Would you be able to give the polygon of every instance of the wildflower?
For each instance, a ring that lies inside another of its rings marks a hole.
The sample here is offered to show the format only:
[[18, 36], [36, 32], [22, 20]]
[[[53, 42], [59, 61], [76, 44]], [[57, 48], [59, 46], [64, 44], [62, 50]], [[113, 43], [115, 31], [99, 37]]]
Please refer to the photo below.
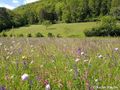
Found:
[[22, 59], [26, 59], [26, 56], [22, 56]]
[[76, 62], [80, 61], [79, 57], [78, 59], [77, 57], [75, 61]]
[[28, 79], [29, 75], [27, 74], [23, 74], [21, 77], [22, 81], [24, 81]]
[[33, 64], [34, 61], [33, 60], [29, 63], [32, 64]]
[[6, 59], [7, 60], [11, 57], [7, 56]]
[[0, 86], [0, 90], [6, 90], [5, 86]]
[[98, 58], [103, 58], [103, 56], [101, 55], [99, 55]]
[[13, 75], [9, 78], [13, 79], [14, 77], [14, 75]]
[[81, 55], [84, 55], [86, 53], [82, 52], [81, 51]]
[[77, 50], [77, 54], [80, 54], [81, 53], [81, 49], [80, 48]]
[[98, 82], [98, 79], [95, 79], [95, 82]]
[[70, 69], [70, 72], [74, 71], [72, 70], [74, 69]]
[[84, 60], [84, 62], [88, 62], [90, 60]]
[[45, 90], [50, 90], [50, 84], [47, 84], [45, 88]]
[[50, 85], [46, 79], [44, 82], [45, 86], [45, 90], [50, 90]]
[[113, 50], [118, 51], [119, 48], [116, 48]]

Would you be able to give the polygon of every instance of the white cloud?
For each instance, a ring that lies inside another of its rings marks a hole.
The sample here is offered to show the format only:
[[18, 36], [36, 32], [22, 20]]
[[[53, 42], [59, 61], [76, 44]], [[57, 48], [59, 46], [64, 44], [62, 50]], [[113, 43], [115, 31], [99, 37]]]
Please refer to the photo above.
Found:
[[24, 4], [35, 2], [40, 0], [24, 0]]
[[4, 7], [12, 10], [12, 9], [16, 8], [12, 6], [4, 3], [2, 3], [1, 2], [0, 7]]
[[12, 0], [12, 2], [16, 4], [20, 2], [17, 0]]

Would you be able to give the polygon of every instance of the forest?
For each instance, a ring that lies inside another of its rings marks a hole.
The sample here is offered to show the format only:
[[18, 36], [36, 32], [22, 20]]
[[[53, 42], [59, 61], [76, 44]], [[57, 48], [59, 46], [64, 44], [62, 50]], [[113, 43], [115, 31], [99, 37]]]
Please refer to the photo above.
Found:
[[9, 10], [5, 8], [0, 8], [0, 32], [7, 29], [23, 26], [30, 24], [41, 24], [46, 21], [48, 21], [54, 24], [57, 23], [72, 23], [83, 22], [98, 21], [100, 17], [107, 15], [111, 15], [115, 17], [118, 21], [120, 18], [120, 0], [40, 0], [40, 1], [32, 3], [18, 7], [13, 10]]

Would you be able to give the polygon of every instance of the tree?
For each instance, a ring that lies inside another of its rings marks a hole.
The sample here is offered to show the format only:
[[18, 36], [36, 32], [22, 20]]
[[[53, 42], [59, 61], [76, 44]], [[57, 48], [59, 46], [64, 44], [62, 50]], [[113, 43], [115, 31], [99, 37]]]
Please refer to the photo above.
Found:
[[105, 16], [101, 18], [101, 27], [108, 28], [110, 30], [112, 30], [113, 27], [116, 27], [117, 24], [116, 19], [111, 16]]
[[48, 28], [52, 23], [49, 21], [47, 20], [42, 23], [46, 28], [47, 31]]

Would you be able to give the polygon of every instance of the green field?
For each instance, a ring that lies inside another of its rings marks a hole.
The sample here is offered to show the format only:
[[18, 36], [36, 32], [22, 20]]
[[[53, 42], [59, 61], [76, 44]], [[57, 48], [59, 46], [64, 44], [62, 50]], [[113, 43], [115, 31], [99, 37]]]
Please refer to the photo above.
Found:
[[97, 25], [97, 23], [95, 22], [88, 22], [84, 23], [78, 23], [64, 24], [66, 23], [60, 24], [54, 24], [48, 27], [46, 31], [46, 27], [43, 25], [34, 25], [23, 27], [18, 28], [14, 29], [9, 30], [11, 31], [4, 32], [9, 36], [11, 34], [16, 36], [20, 36], [18, 35], [23, 34], [24, 36], [28, 36], [26, 35], [30, 33], [33, 35], [31, 36], [35, 36], [36, 33], [39, 32], [45, 36], [47, 36], [48, 33], [51, 33], [56, 36], [59, 34], [63, 37], [84, 37], [84, 35], [83, 31], [91, 28]]
[[[49, 38], [0, 38], [0, 85], [1, 90], [97, 90], [101, 89], [108, 90], [120, 90], [120, 42], [119, 38], [111, 38], [99, 39], [93, 38], [69, 39], [65, 39], [61, 38], [59, 39]], [[28, 74], [27, 78], [23, 79], [21, 78], [24, 74]], [[51, 89], [45, 89], [49, 84]]]

